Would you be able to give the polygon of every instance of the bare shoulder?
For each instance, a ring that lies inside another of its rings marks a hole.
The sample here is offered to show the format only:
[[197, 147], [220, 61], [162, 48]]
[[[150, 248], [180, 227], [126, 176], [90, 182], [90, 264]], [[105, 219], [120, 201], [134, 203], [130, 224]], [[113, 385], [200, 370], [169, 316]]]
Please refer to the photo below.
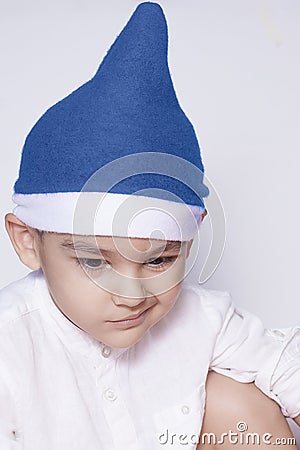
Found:
[[281, 445], [285, 445], [285, 449], [297, 449], [292, 440], [293, 436], [287, 422], [282, 414], [278, 404], [269, 398], [252, 383], [240, 383], [228, 377], [213, 372], [209, 372], [206, 387], [206, 400], [205, 413], [201, 433], [202, 439], [197, 448], [197, 450], [233, 448], [238, 449], [244, 449], [245, 447], [258, 448], [270, 447], [277, 439], [281, 439]]

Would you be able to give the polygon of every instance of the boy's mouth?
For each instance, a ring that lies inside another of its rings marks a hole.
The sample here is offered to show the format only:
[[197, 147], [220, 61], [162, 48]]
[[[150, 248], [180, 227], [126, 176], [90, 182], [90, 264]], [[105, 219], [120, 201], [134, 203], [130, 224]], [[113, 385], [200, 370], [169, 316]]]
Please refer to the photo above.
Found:
[[120, 322], [130, 320], [136, 319], [137, 318], [146, 311], [150, 308], [149, 305], [148, 307], [142, 310], [138, 313], [135, 314], [121, 319], [109, 321], [110, 322]]
[[109, 321], [108, 322], [118, 325], [127, 327], [128, 326], [134, 326], [138, 325], [143, 322], [148, 312], [154, 305], [151, 305], [151, 306], [135, 314], [122, 319], [117, 320]]

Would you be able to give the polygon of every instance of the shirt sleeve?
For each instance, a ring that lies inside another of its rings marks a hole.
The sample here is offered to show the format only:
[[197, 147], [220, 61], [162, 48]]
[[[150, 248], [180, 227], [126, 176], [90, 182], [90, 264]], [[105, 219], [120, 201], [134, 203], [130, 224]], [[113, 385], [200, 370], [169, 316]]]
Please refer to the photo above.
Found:
[[0, 450], [21, 450], [22, 445], [19, 439], [19, 435], [14, 424], [15, 423], [14, 416], [14, 402], [12, 396], [7, 388], [0, 375]]
[[208, 305], [211, 309], [208, 313], [208, 317], [211, 323], [216, 329], [217, 334], [210, 369], [242, 382], [250, 382], [254, 381], [258, 388], [278, 403], [284, 415], [293, 418], [300, 414], [300, 327], [295, 327], [279, 329], [265, 329], [260, 319], [242, 308], [235, 307], [228, 292], [222, 292], [220, 296], [215, 303], [215, 309], [208, 301]]

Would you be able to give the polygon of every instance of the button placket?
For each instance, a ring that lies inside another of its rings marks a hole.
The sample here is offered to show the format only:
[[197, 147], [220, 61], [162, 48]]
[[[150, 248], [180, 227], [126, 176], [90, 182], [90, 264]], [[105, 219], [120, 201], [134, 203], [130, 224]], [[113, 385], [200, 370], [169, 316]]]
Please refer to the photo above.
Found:
[[[100, 407], [109, 425], [111, 434], [116, 448], [129, 448], [133, 450], [139, 450], [140, 448], [133, 420], [129, 412], [119, 384], [116, 369], [116, 361], [112, 357], [105, 360], [102, 359], [102, 374], [97, 384], [99, 391], [99, 400], [101, 400]], [[101, 352], [102, 355], [103, 348]]]

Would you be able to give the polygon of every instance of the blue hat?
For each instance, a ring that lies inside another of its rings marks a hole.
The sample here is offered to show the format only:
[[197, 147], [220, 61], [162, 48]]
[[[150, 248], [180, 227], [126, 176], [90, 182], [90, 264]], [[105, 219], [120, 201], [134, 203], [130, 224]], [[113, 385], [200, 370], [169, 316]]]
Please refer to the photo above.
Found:
[[[160, 229], [166, 239], [183, 240], [190, 238], [196, 228], [188, 224], [190, 215], [197, 224], [204, 209], [203, 197], [208, 196], [209, 190], [203, 183], [203, 166], [198, 142], [192, 125], [179, 105], [170, 75], [168, 64], [168, 35], [166, 21], [161, 7], [157, 3], [145, 2], [138, 6], [129, 21], [108, 52], [93, 78], [46, 111], [31, 130], [25, 141], [18, 179], [15, 184], [13, 200], [17, 205], [14, 212], [18, 218], [34, 228], [64, 233], [149, 237], [154, 229]], [[122, 215], [128, 208], [128, 200], [134, 207], [134, 214], [126, 219]]]

